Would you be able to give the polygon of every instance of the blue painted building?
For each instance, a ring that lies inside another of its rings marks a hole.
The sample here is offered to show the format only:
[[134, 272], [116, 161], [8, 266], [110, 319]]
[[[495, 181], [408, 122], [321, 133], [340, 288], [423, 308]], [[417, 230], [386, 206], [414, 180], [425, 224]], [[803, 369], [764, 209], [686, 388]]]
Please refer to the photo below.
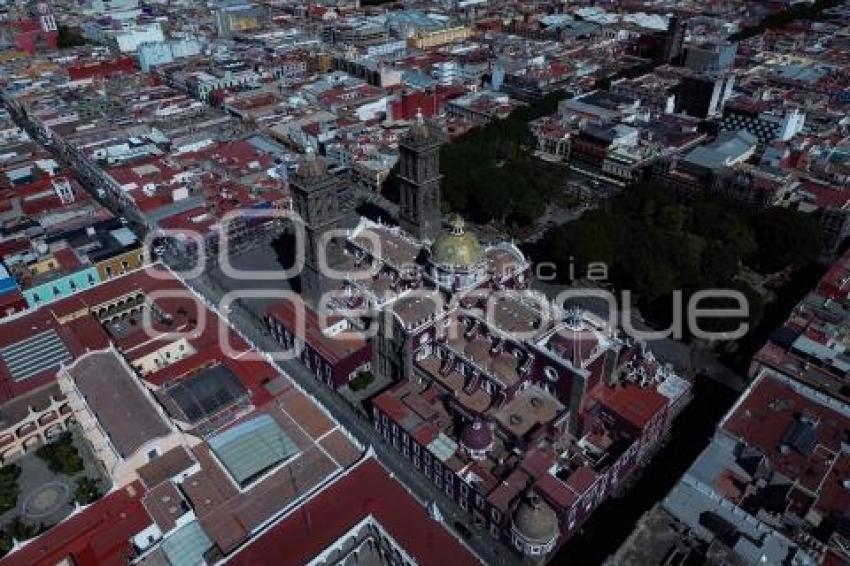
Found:
[[35, 307], [49, 303], [96, 285], [102, 282], [96, 266], [90, 266], [79, 270], [28, 288], [22, 291], [29, 308]]

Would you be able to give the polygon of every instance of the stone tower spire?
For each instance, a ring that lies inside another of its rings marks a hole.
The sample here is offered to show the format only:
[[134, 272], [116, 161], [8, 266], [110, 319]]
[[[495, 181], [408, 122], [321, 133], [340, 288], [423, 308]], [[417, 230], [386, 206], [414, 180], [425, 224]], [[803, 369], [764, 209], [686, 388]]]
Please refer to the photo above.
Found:
[[402, 229], [419, 239], [432, 241], [441, 233], [441, 211], [439, 154], [443, 141], [441, 133], [434, 127], [425, 121], [419, 109], [415, 122], [400, 144], [400, 207], [399, 222]]
[[[302, 159], [291, 181], [294, 210], [301, 217], [305, 231], [304, 268], [301, 274], [301, 293], [307, 303], [316, 307], [323, 292], [336, 287], [336, 283], [321, 272], [319, 264], [319, 254], [324, 251], [327, 257], [332, 251], [330, 242], [326, 246], [322, 239], [327, 232], [338, 229], [340, 216], [337, 179], [327, 171], [324, 160], [308, 147], [307, 152]], [[324, 245], [326, 250], [320, 250]]]

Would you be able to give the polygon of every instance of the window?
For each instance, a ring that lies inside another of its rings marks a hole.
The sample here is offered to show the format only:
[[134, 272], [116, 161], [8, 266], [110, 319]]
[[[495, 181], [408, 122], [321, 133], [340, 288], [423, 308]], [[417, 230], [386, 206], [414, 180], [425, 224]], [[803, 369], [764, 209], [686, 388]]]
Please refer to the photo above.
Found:
[[55, 297], [59, 297], [61, 295], [61, 291], [59, 290], [58, 286], [54, 286], [53, 289], [53, 293]]
[[159, 451], [156, 447], [147, 453], [147, 456], [149, 461], [154, 459], [159, 456]]
[[92, 286], [95, 282], [93, 275], [90, 272], [87, 276], [88, 283]]
[[105, 269], [105, 271], [107, 278], [111, 278], [112, 276], [112, 271], [111, 266], [106, 266]]

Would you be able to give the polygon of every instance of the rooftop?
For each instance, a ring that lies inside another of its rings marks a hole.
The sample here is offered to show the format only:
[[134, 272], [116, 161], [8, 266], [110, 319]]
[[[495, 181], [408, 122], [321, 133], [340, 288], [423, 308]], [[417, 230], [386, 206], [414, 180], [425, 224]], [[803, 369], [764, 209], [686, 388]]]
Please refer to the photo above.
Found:
[[154, 439], [168, 435], [172, 430], [134, 374], [125, 365], [114, 350], [91, 352], [80, 357], [64, 370], [73, 381], [90, 409], [122, 458], [127, 458], [146, 443]]
[[[450, 564], [455, 565], [478, 564], [477, 560], [466, 547], [429, 516], [425, 508], [397, 483], [375, 458], [369, 457], [332, 483], [327, 489], [308, 501], [299, 509], [286, 515], [233, 557], [230, 562], [236, 566], [273, 562], [283, 565], [301, 565], [307, 563], [338, 541], [357, 524], [368, 517], [372, 517], [414, 560], [421, 564]], [[287, 552], [281, 554], [280, 547], [286, 544]]]
[[276, 466], [297, 454], [298, 448], [269, 415], [262, 414], [243, 422], [211, 438], [209, 442], [212, 452], [223, 465], [236, 483], [243, 489]]

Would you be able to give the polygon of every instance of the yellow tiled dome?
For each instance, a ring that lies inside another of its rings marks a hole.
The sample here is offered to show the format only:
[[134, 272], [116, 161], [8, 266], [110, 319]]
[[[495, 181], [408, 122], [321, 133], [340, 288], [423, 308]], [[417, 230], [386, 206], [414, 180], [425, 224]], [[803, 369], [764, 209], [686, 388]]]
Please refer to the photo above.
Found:
[[451, 231], [440, 235], [433, 243], [431, 249], [431, 260], [434, 264], [452, 266], [472, 266], [482, 261], [484, 257], [483, 248], [475, 235], [465, 230], [464, 221], [459, 215], [455, 214], [449, 220]]

